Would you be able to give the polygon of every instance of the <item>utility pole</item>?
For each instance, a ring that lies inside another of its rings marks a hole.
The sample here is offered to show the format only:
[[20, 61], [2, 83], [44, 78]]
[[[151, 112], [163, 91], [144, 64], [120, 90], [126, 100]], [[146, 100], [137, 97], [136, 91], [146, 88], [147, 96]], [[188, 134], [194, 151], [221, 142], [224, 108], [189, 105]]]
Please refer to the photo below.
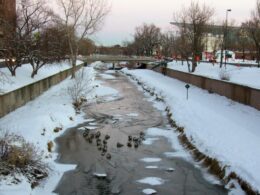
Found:
[[226, 67], [226, 62], [227, 58], [226, 60], [227, 56], [227, 42], [228, 28], [228, 12], [231, 12], [231, 9], [227, 9], [226, 12], [226, 23], [224, 37], [224, 44], [225, 58], [225, 69]]

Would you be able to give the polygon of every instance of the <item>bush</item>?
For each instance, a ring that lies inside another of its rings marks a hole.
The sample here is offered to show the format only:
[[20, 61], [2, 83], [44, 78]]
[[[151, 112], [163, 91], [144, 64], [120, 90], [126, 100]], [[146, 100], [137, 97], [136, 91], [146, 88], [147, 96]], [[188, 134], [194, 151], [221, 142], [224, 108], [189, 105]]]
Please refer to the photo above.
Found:
[[223, 80], [229, 81], [230, 80], [230, 76], [229, 72], [224, 69], [221, 69], [219, 73], [219, 77], [222, 81]]
[[72, 100], [72, 103], [76, 111], [79, 111], [83, 105], [87, 103], [87, 95], [88, 95], [93, 91], [96, 86], [94, 86], [92, 82], [93, 80], [93, 78], [84, 71], [84, 69], [78, 71], [72, 83], [67, 89], [68, 93]]
[[12, 173], [21, 173], [25, 175], [30, 182], [34, 182], [47, 176], [48, 174], [48, 166], [42, 162], [43, 152], [39, 151], [36, 146], [30, 143], [26, 142], [24, 138], [20, 136], [6, 132], [0, 132], [0, 175], [9, 175]]

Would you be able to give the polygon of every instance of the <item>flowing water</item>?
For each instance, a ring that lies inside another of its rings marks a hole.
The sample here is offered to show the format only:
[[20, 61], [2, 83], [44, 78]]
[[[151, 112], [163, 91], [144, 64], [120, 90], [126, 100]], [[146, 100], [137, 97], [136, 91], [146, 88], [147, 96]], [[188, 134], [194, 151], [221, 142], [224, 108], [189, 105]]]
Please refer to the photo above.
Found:
[[[164, 129], [169, 129], [166, 117], [150, 103], [141, 91], [123, 75], [118, 73], [114, 75], [114, 79], [103, 79], [103, 85], [111, 87], [119, 91], [120, 97], [109, 98], [107, 102], [105, 97], [96, 103], [92, 104], [85, 108], [88, 120], [84, 123], [74, 128], [68, 129], [64, 135], [56, 139], [60, 156], [58, 162], [66, 164], [77, 164], [77, 168], [64, 174], [55, 190], [56, 193], [63, 195], [107, 195], [114, 194], [133, 195], [144, 194], [143, 190], [149, 188], [156, 190], [157, 194], [166, 195], [204, 195], [227, 194], [227, 190], [222, 186], [213, 184], [207, 181], [203, 176], [201, 169], [197, 168], [193, 163], [178, 157], [172, 158], [167, 158], [163, 153], [174, 150], [165, 138], [159, 137], [150, 145], [140, 144], [136, 144], [136, 149], [132, 141], [132, 147], [127, 147], [129, 136], [140, 137], [140, 133], [151, 127], [156, 127]], [[91, 137], [91, 133], [101, 132], [100, 138], [101, 142], [97, 144], [96, 138], [92, 139], [86, 139], [83, 135], [84, 131], [84, 127], [91, 129], [87, 137]], [[104, 136], [109, 134], [110, 138], [106, 140], [107, 143], [103, 144]], [[144, 182], [148, 180], [150, 184], [140, 182], [140, 180]], [[148, 162], [141, 161], [144, 157]], [[99, 150], [103, 150], [105, 145], [105, 152]]]

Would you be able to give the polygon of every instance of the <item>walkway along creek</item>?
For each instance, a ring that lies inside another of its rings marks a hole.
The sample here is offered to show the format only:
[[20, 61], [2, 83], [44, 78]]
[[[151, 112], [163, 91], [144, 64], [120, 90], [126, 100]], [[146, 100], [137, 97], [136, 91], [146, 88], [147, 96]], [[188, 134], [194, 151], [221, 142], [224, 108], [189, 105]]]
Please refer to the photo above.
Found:
[[[175, 152], [170, 143], [163, 137], [152, 138], [153, 140], [150, 145], [141, 142], [127, 141], [136, 138], [144, 137], [141, 132], [145, 133], [148, 128], [155, 127], [173, 132], [168, 123], [165, 115], [154, 107], [152, 102], [148, 101], [143, 92], [139, 91], [135, 85], [129, 81], [127, 77], [119, 73], [111, 74], [115, 77], [112, 79], [97, 78], [102, 81], [104, 85], [115, 89], [119, 92], [119, 96], [111, 100], [111, 97], [103, 98], [104, 100], [88, 106], [85, 111], [87, 116], [86, 122], [74, 128], [68, 129], [64, 135], [56, 139], [59, 156], [58, 162], [66, 164], [77, 164], [77, 168], [64, 174], [55, 190], [56, 193], [63, 195], [108, 195], [112, 194], [135, 195], [147, 193], [152, 193], [152, 189], [162, 195], [181, 195], [226, 194], [228, 193], [223, 186], [213, 184], [207, 181], [203, 176], [201, 169], [194, 164], [189, 162], [179, 157], [168, 157], [163, 154], [166, 152]], [[152, 139], [148, 135], [144, 135], [145, 141]], [[86, 127], [93, 130], [85, 132]], [[89, 138], [93, 134], [94, 139]]]

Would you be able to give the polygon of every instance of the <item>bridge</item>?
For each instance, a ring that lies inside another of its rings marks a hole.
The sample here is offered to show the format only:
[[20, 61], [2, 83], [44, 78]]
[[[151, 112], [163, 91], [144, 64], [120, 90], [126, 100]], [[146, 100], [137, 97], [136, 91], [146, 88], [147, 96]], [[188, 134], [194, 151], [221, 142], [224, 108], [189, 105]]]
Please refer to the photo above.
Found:
[[85, 56], [80, 58], [80, 59], [89, 64], [94, 62], [97, 61], [101, 61], [107, 63], [113, 63], [128, 62], [130, 64], [134, 64], [138, 63], [143, 64], [141, 63], [147, 64], [147, 63], [156, 61], [156, 59], [152, 57], [140, 57], [122, 56], [103, 55], [102, 55], [94, 55], [90, 56]]

